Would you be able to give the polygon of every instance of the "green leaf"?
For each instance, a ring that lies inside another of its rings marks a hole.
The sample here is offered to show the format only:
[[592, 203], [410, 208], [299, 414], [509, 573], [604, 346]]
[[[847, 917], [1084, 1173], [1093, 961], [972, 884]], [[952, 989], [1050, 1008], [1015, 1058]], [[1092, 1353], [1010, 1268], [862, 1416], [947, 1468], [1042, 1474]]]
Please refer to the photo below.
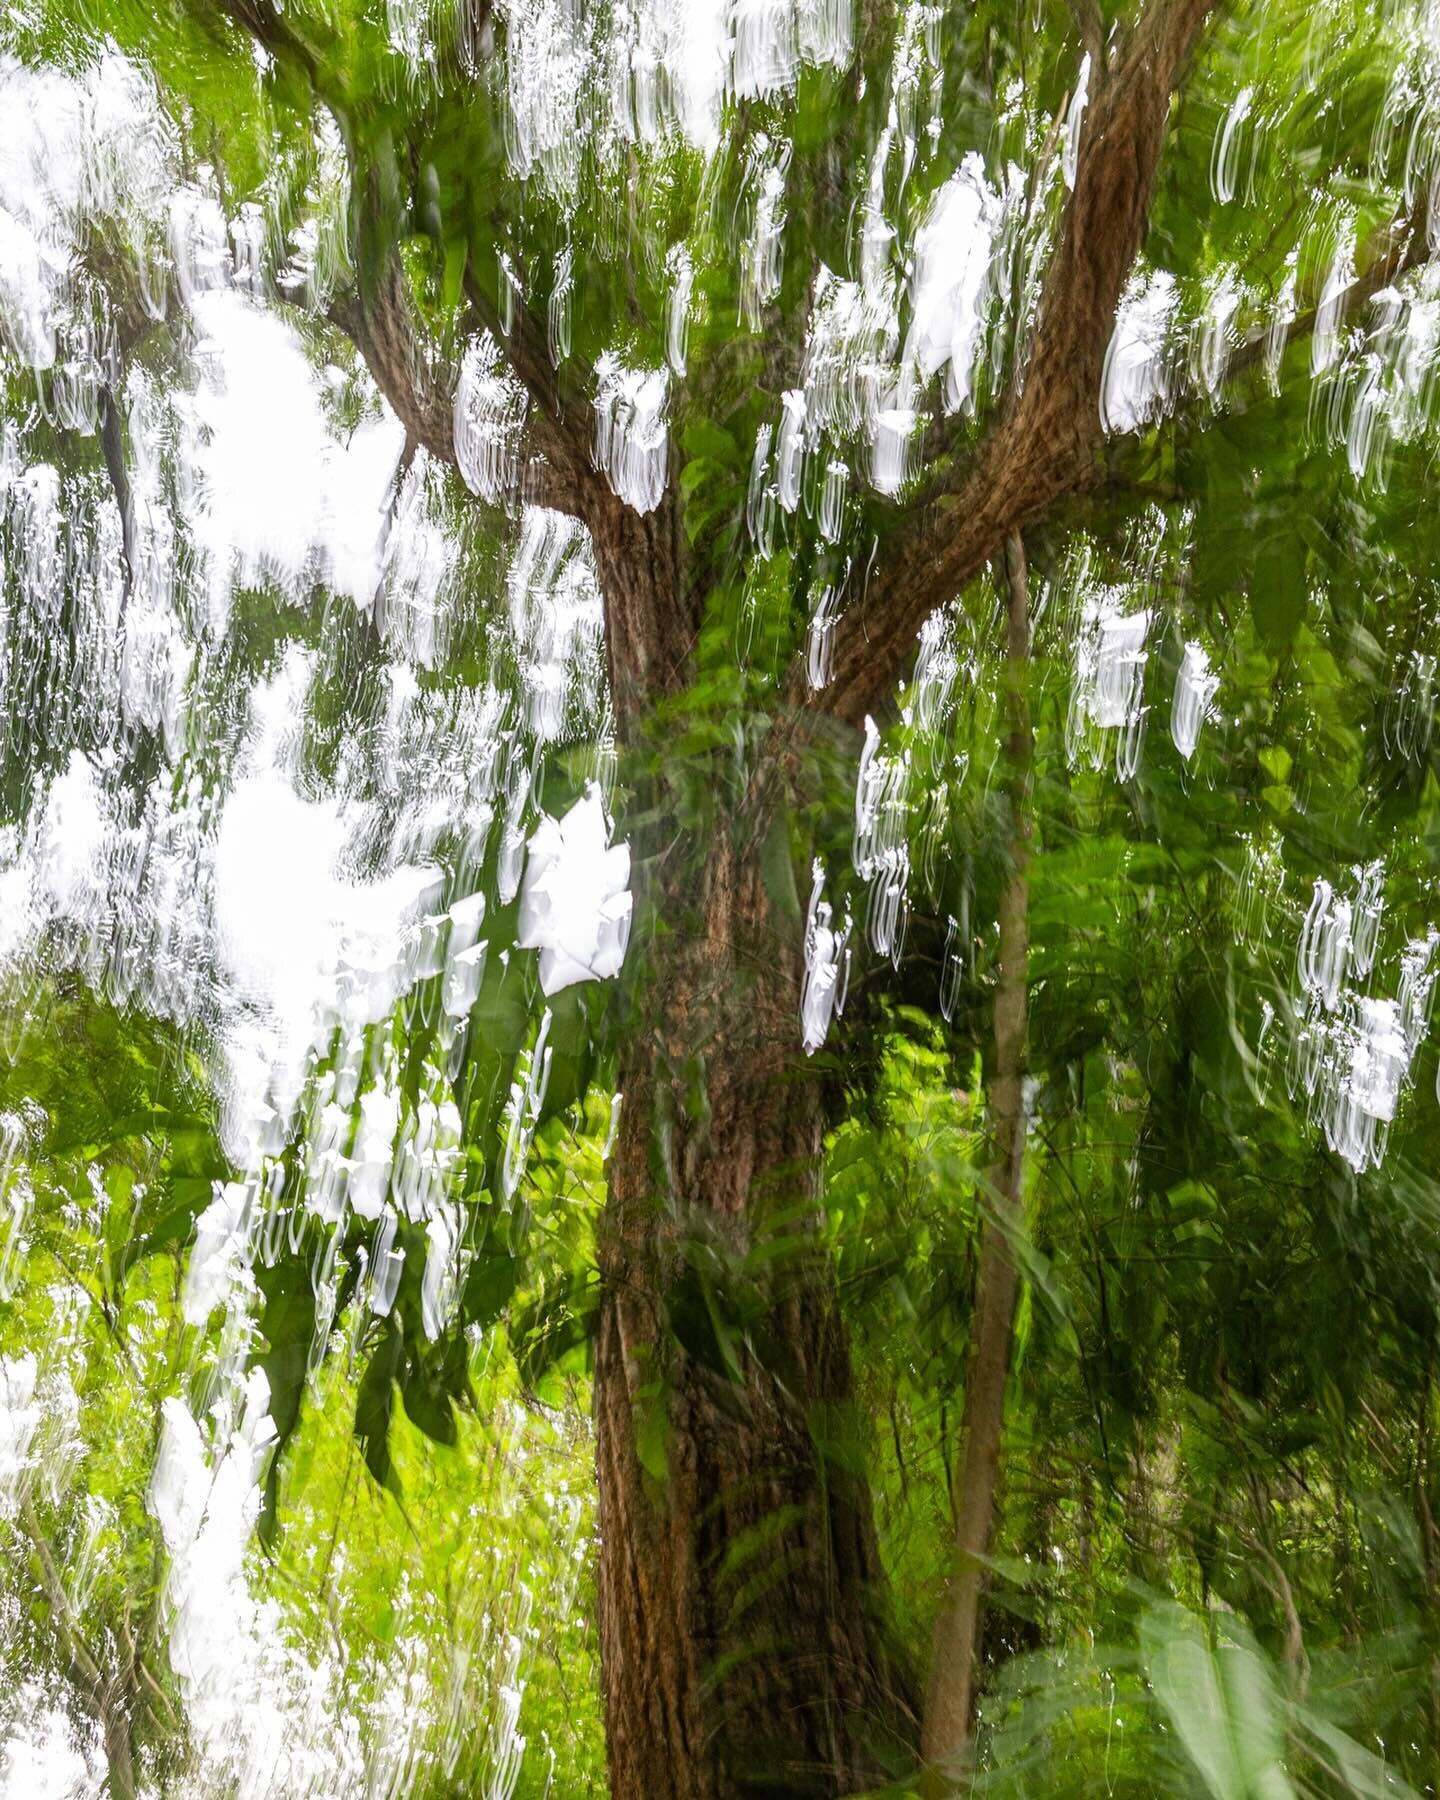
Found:
[[802, 908], [795, 878], [788, 809], [782, 806], [776, 810], [769, 824], [762, 849], [761, 870], [767, 894], [780, 920], [787, 921], [792, 925], [798, 924], [802, 917]]
[[1292, 639], [1304, 615], [1306, 595], [1306, 559], [1304, 545], [1291, 538], [1276, 535], [1265, 543], [1256, 558], [1250, 585], [1251, 608], [1257, 629], [1264, 640], [1271, 645], [1283, 645]]
[[259, 1323], [268, 1347], [257, 1363], [269, 1383], [269, 1411], [276, 1430], [276, 1443], [266, 1483], [259, 1529], [263, 1542], [273, 1542], [276, 1533], [278, 1488], [284, 1452], [298, 1425], [316, 1325], [316, 1304], [306, 1261], [290, 1260], [256, 1270], [256, 1281], [264, 1298]]
[[450, 1394], [440, 1372], [431, 1366], [427, 1358], [421, 1356], [411, 1360], [400, 1378], [400, 1391], [407, 1417], [433, 1441], [452, 1448], [458, 1441], [458, 1429]]
[[465, 1323], [486, 1329], [496, 1321], [509, 1303], [517, 1287], [521, 1265], [518, 1258], [499, 1248], [487, 1246], [477, 1256], [469, 1271], [462, 1291], [461, 1316]]
[[389, 1450], [389, 1433], [393, 1410], [395, 1386], [401, 1366], [404, 1341], [393, 1318], [386, 1318], [358, 1387], [354, 1427], [368, 1470], [377, 1483], [400, 1498], [401, 1486]]

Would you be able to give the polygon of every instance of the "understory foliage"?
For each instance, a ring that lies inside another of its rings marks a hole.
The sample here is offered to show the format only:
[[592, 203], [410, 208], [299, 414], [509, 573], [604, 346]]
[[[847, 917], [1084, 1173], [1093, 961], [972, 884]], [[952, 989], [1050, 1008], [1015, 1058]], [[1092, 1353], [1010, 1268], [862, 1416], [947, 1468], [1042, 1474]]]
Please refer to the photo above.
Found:
[[[629, 1685], [679, 1720], [688, 1795], [1382, 1796], [1440, 1792], [1440, 1061], [1429, 1025], [1440, 938], [1440, 528], [1432, 498], [1440, 338], [1440, 15], [1427, 3], [924, 4], [924, 0], [285, 0], [26, 0], [0, 27], [0, 1795], [638, 1796], [617, 1721]], [[823, 1529], [837, 1493], [874, 1535], [877, 1577], [855, 1608], [885, 1689], [829, 1722], [831, 1760], [726, 1732], [742, 1684], [783, 1663], [820, 1694], [853, 1646], [786, 1638], [789, 1597], [834, 1576]], [[777, 1416], [803, 1444], [803, 1480], [719, 1544], [696, 1449]], [[650, 1627], [662, 1553], [686, 1571], [696, 1671], [616, 1667], [616, 1616]], [[1000, 1452], [982, 1492], [970, 1464], [989, 1248], [1020, 1286], [1001, 1308]], [[976, 1562], [985, 1571], [962, 1731], [934, 1748], [949, 1600]], [[734, 1115], [758, 1068], [816, 1143], [773, 1157]], [[623, 1457], [598, 1346], [633, 1299], [647, 1335], [623, 1345]], [[634, 1593], [615, 1593], [616, 1520], [649, 1532]], [[814, 1386], [801, 1319], [821, 1318], [840, 1380]]]

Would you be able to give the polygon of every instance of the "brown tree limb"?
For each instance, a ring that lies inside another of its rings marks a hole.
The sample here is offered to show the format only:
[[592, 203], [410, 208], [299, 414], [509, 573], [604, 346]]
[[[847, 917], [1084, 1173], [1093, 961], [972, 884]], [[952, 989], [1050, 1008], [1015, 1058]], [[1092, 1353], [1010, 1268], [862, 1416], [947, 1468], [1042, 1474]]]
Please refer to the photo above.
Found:
[[[425, 355], [404, 268], [393, 246], [373, 257], [373, 273], [330, 307], [330, 321], [356, 344], [386, 401], [415, 445], [451, 464], [455, 462], [452, 403]], [[362, 166], [348, 97], [328, 78], [320, 55], [297, 33], [272, 0], [214, 0], [220, 11], [244, 29], [275, 63], [302, 82], [334, 114], [345, 142], [351, 183], [360, 189], [359, 226], [360, 236], [380, 243], [386, 230], [376, 171]], [[564, 466], [566, 475], [575, 478], [577, 461], [592, 474], [582, 453], [586, 438], [564, 422], [558, 385], [533, 322], [523, 309], [516, 331], [506, 334], [471, 269], [467, 269], [466, 296], [481, 324], [491, 329], [532, 403], [546, 423], [535, 450]], [[477, 34], [489, 23], [490, 0], [472, 0], [467, 10], [468, 28]]]
[[299, 74], [316, 93], [325, 96], [326, 74], [320, 57], [296, 30], [274, 0], [213, 0], [216, 11], [229, 18], [243, 30], [278, 64], [284, 64]]
[[922, 1740], [927, 1800], [951, 1794], [967, 1767], [977, 1687], [986, 1567], [993, 1532], [1011, 1340], [1019, 1281], [1012, 1241], [1023, 1225], [1025, 1132], [1024, 1085], [1028, 1023], [1029, 885], [1033, 732], [1029, 701], [1030, 635], [1027, 569], [1022, 541], [1016, 532], [1005, 543], [1007, 637], [1005, 675], [1008, 734], [1009, 863], [1001, 893], [999, 917], [999, 972], [994, 1005], [995, 1065], [988, 1099], [993, 1162], [986, 1178], [995, 1200], [982, 1225], [962, 1428], [953, 1493], [954, 1531], [950, 1574], [935, 1623]]
[[861, 601], [852, 604], [837, 626], [833, 679], [810, 703], [856, 726], [883, 704], [906, 667], [923, 621], [985, 567], [1011, 535], [1067, 494], [1082, 490], [1099, 478], [1100, 398], [1104, 362], [1120, 297], [1144, 238], [1172, 95], [1215, 0], [1151, 0], [1121, 55], [1093, 73], [1073, 191], [1065, 208], [1022, 384], [1006, 404], [947, 498], [903, 526]]
[[[356, 344], [386, 402], [404, 427], [408, 441], [452, 464], [455, 460], [450, 396], [437, 387], [421, 349], [404, 269], [394, 252], [378, 257], [372, 278], [330, 306], [329, 320]], [[359, 168], [347, 97], [328, 78], [321, 59], [272, 0], [213, 0], [216, 11], [246, 32], [284, 72], [307, 88], [335, 117], [345, 142], [351, 182], [364, 184], [359, 213], [360, 233], [376, 229], [379, 204], [374, 177]]]
[[[508, 338], [500, 333], [472, 272], [466, 290], [478, 323], [493, 331], [530, 400], [523, 447], [525, 497], [579, 519], [590, 533], [600, 573], [606, 616], [606, 642], [612, 698], [622, 728], [637, 720], [647, 705], [681, 686], [694, 624], [676, 602], [679, 514], [669, 495], [655, 512], [643, 518], [616, 496], [590, 458], [588, 433], [577, 428], [577, 405], [567, 407], [529, 315], [523, 315]], [[449, 464], [456, 463], [452, 398], [439, 383], [423, 349], [403, 267], [394, 255], [384, 261], [368, 295], [361, 285], [331, 310], [332, 321], [356, 343], [380, 390], [412, 441]]]
[[123, 575], [120, 612], [123, 621], [137, 573], [138, 551], [136, 521], [132, 494], [124, 454], [122, 425], [113, 386], [108, 382], [102, 387], [99, 400], [100, 418], [100, 438], [103, 460], [121, 518]]
[[[1376, 235], [1378, 251], [1362, 273], [1333, 300], [1333, 322], [1338, 326], [1352, 322], [1371, 299], [1429, 260], [1433, 243], [1433, 224], [1437, 210], [1436, 189], [1428, 186], [1417, 195], [1413, 206], [1403, 211]], [[1269, 337], [1268, 330], [1245, 343], [1229, 361], [1227, 379], [1244, 372], [1266, 357]], [[1322, 308], [1317, 305], [1291, 322], [1285, 333], [1285, 346], [1313, 335], [1319, 323]]]
[[1092, 66], [1098, 68], [1102, 60], [1104, 39], [1104, 21], [1099, 0], [1071, 0], [1071, 10], [1074, 17], [1084, 51], [1092, 58]]
[[420, 345], [403, 268], [392, 258], [381, 268], [369, 296], [363, 299], [358, 289], [331, 304], [329, 320], [355, 344], [386, 403], [403, 426], [408, 441], [446, 463], [456, 463], [452, 396], [437, 382]]

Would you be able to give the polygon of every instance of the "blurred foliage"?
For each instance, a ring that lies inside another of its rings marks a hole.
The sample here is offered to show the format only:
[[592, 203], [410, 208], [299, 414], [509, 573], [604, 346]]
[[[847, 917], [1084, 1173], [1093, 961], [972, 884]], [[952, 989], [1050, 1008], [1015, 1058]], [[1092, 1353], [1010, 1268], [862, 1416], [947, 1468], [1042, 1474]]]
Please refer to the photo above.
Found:
[[[1440, 1134], [1434, 1046], [1419, 1049], [1380, 1159], [1362, 1171], [1326, 1145], [1295, 958], [1314, 886], [1383, 860], [1386, 918], [1367, 995], [1390, 995], [1433, 921], [1440, 836], [1440, 744], [1413, 681], [1436, 642], [1433, 420], [1358, 454], [1356, 386], [1380, 330], [1367, 315], [1332, 373], [1299, 329], [1270, 378], [1253, 360], [1214, 393], [1192, 379], [1159, 423], [1107, 441], [1103, 481], [1027, 534], [1036, 596], [1029, 1145], [1018, 1317], [990, 1598], [975, 1791], [1000, 1795], [1434, 1794], [1440, 1781], [1440, 1483], [1434, 1456], [1440, 1335]], [[352, 178], [330, 274], [367, 295], [393, 252], [442, 366], [481, 316], [504, 313], [502, 253], [565, 348], [555, 380], [575, 408], [602, 353], [662, 364], [675, 246], [695, 259], [689, 382], [675, 390], [669, 430], [691, 576], [708, 597], [690, 684], [617, 757], [606, 722], [550, 754], [535, 803], [558, 815], [599, 770], [631, 829], [700, 847], [732, 823], [785, 726], [780, 680], [825, 581], [894, 531], [899, 510], [860, 495], [839, 548], [823, 545], [804, 506], [760, 549], [743, 529], [755, 438], [801, 375], [804, 319], [820, 264], [855, 272], [849, 208], [885, 113], [888, 8], [860, 7], [866, 84], [808, 67], [789, 96], [726, 103], [726, 142], [711, 163], [673, 144], [606, 157], [577, 129], [575, 179], [518, 181], [464, 8], [445, 10], [424, 82], [390, 40], [395, 8], [256, 4], [290, 35], [259, 57], [228, 7], [107, 5], [103, 30], [154, 70], [189, 164], [219, 170], [230, 207], [257, 200], [283, 249], [320, 180], [324, 116], [341, 132]], [[602, 1792], [586, 1380], [615, 1044], [644, 1025], [643, 961], [545, 1006], [495, 836], [437, 846], [446, 904], [483, 891], [493, 952], [455, 1043], [436, 1046], [443, 974], [422, 973], [374, 1037], [395, 1068], [407, 1123], [445, 1096], [458, 1108], [465, 1273], [457, 1313], [438, 1334], [424, 1326], [424, 1231], [407, 1222], [394, 1309], [372, 1318], [361, 1294], [375, 1233], [281, 1214], [244, 1353], [266, 1372], [280, 1441], [248, 1578], [280, 1603], [297, 1646], [340, 1649], [362, 1712], [404, 1656], [455, 1699], [403, 1791], [475, 1792], [493, 1760], [513, 1629], [525, 1637], [521, 1794]], [[160, 1400], [182, 1391], [203, 1411], [226, 1327], [183, 1324], [184, 1247], [228, 1167], [209, 1090], [213, 1049], [61, 976], [78, 952], [59, 940], [31, 985], [4, 1004], [0, 1353], [73, 1385], [64, 1438], [4, 1518], [8, 1692], [34, 1673], [78, 1693], [68, 1632], [108, 1666], [129, 1659], [140, 1766], [183, 1793], [190, 1755], [179, 1685], [166, 1664], [164, 1552], [145, 1502]], [[812, 1066], [828, 1097], [824, 1225], [853, 1339], [861, 1420], [825, 1451], [871, 1471], [896, 1637], [921, 1664], [943, 1577], [981, 1218], [997, 899], [1012, 853], [1000, 724], [997, 586], [987, 573], [942, 618], [957, 674], [937, 721], [909, 687], [887, 729], [912, 877], [903, 950], [858, 957], [846, 1018]], [[1385, 83], [1407, 53], [1401, 17], [1357, 2], [1323, 9], [1237, 4], [1219, 16], [1175, 111], [1145, 258], [1177, 273], [1194, 316], [1227, 270], [1244, 277], [1237, 339], [1256, 344], [1289, 273], [1299, 316], [1319, 303], [1341, 238], [1365, 257], [1405, 198], [1406, 150]], [[299, 643], [318, 657], [303, 722], [307, 776], [387, 801], [374, 770], [344, 760], [374, 733], [390, 651], [374, 613], [244, 593], [190, 677], [209, 734], [175, 756], [214, 795], [232, 778], [250, 687]], [[907, 246], [928, 199], [969, 150], [1033, 163], [1075, 82], [1076, 28], [1065, 7], [933, 9], [935, 129], [898, 208]], [[503, 628], [510, 521], [443, 478], [440, 503], [463, 550], [456, 632], [415, 683], [447, 701], [520, 682]], [[843, 868], [854, 829], [855, 742], [821, 729], [794, 749], [764, 834], [767, 885], [798, 932], [810, 858]], [[1073, 741], [1079, 603], [1099, 585], [1150, 611], [1144, 749], [1131, 768]], [[784, 1248], [783, 1222], [740, 1257], [695, 1231], [666, 1321], [679, 1350], [725, 1381], [763, 1342], [762, 1269]], [[734, 221], [761, 136], [790, 146], [783, 269], [760, 330], [746, 330]], [[102, 748], [90, 726], [48, 736], [20, 715], [7, 721], [0, 813], [18, 831], [71, 751]], [[1004, 401], [1022, 289], [997, 305], [975, 416], [927, 438], [923, 481], [944, 482]], [[22, 9], [6, 37], [27, 60], [83, 64], [97, 23], [59, 0]], [[1191, 759], [1161, 729], [1186, 643], [1205, 645], [1221, 696]], [[274, 299], [341, 378], [336, 410], [352, 424], [375, 401], [324, 311]], [[1214, 145], [1241, 87], [1255, 89], [1242, 203], [1215, 202]], [[29, 638], [38, 715], [63, 712], [70, 676], [61, 629]], [[39, 417], [31, 427], [82, 505], [101, 453]], [[528, 1161], [514, 1150], [543, 1029], [550, 1062]], [[125, 742], [136, 804], [165, 762], [155, 731]], [[177, 366], [168, 327], [131, 353], [163, 383]], [[275, 1159], [303, 1192], [310, 1114]], [[637, 1421], [646, 1469], [664, 1474], [660, 1410]], [[68, 1627], [39, 1571], [42, 1539], [70, 1587]], [[636, 942], [657, 959], [680, 922], [645, 919]], [[335, 1078], [339, 1051], [307, 1070], [313, 1093]]]

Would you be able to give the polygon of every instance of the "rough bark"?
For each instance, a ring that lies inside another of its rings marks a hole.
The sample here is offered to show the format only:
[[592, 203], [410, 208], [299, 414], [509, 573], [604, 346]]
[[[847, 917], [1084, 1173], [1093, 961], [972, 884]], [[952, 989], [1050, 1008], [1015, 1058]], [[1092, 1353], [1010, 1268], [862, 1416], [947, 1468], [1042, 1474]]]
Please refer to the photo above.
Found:
[[[815, 1082], [796, 1075], [800, 967], [791, 921], [774, 922], [756, 866], [722, 841], [708, 856], [693, 937], [668, 936], [648, 1015], [656, 1024], [622, 1059], [623, 1100], [602, 1231], [602, 1307], [595, 1368], [601, 1542], [598, 1584], [611, 1795], [617, 1800], [717, 1800], [734, 1795], [838, 1795], [868, 1786], [880, 1767], [875, 1748], [911, 1736], [904, 1693], [870, 1606], [880, 1573], [866, 1486], [841, 1451], [850, 1432], [851, 1372], [829, 1262], [816, 1237], [821, 1108]], [[731, 1368], [702, 1341], [709, 1327], [695, 1316], [697, 1263], [713, 1272], [713, 1314], [733, 1348]], [[724, 1268], [750, 1252], [741, 1314], [725, 1299]]]
[[993, 1160], [986, 1178], [991, 1197], [982, 1228], [963, 1421], [954, 1487], [954, 1535], [951, 1569], [935, 1628], [922, 1738], [928, 1795], [950, 1794], [967, 1769], [978, 1681], [985, 1571], [993, 1530], [1011, 1339], [1019, 1281], [1011, 1243], [1023, 1223], [1025, 1053], [1028, 1022], [1030, 796], [1033, 738], [1028, 699], [1029, 623], [1024, 552], [1017, 534], [1006, 545], [1008, 604], [1006, 659], [1010, 817], [1009, 867], [1000, 898], [999, 969], [994, 1011], [994, 1071], [988, 1098]]
[[689, 678], [691, 657], [698, 632], [700, 603], [685, 607], [679, 600], [679, 516], [672, 498], [667, 497], [655, 512], [643, 518], [614, 496], [600, 477], [603, 493], [596, 494], [582, 516], [590, 532], [604, 596], [606, 647], [611, 698], [622, 731], [640, 722], [649, 706], [682, 690]]

